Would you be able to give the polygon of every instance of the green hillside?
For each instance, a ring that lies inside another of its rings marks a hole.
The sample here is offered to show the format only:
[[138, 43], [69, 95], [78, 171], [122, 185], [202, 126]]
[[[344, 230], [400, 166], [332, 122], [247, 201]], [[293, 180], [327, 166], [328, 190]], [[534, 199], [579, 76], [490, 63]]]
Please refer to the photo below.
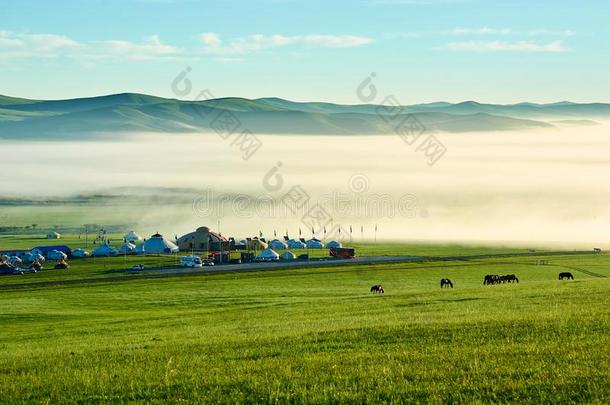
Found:
[[553, 128], [553, 121], [571, 121], [574, 126], [580, 122], [595, 123], [594, 119], [610, 117], [610, 104], [579, 104], [564, 102], [546, 105], [527, 103], [508, 105], [483, 104], [471, 101], [455, 104], [442, 102], [390, 108], [372, 104], [350, 105], [316, 102], [296, 102], [275, 98], [246, 99], [233, 97], [199, 101], [184, 101], [131, 93], [77, 99], [37, 101], [0, 96], [0, 138], [56, 139], [78, 137], [82, 139], [94, 138], [106, 133], [162, 132], [166, 133], [203, 131], [208, 132], [216, 130], [221, 118], [230, 117], [239, 129], [262, 134], [362, 135], [393, 134], [401, 122], [407, 118], [419, 121], [427, 132], [452, 132], [493, 131]]

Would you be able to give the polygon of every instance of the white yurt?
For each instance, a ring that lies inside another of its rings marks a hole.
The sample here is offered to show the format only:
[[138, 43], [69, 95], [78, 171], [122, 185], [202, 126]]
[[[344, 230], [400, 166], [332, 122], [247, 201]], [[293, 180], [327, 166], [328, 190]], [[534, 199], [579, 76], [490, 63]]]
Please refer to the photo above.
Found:
[[93, 256], [116, 256], [118, 253], [117, 249], [116, 249], [109, 245], [108, 244], [104, 244], [95, 249], [91, 254]]
[[257, 256], [256, 260], [259, 261], [278, 261], [279, 259], [279, 255], [274, 250], [267, 248], [269, 249], [266, 249]]
[[61, 237], [61, 235], [59, 233], [52, 231], [48, 233], [47, 232], [46, 238], [49, 239], [60, 239]]
[[18, 266], [23, 264], [22, 260], [18, 257], [17, 256], [13, 256], [8, 259], [8, 261], [9, 263], [14, 266]]
[[337, 241], [331, 240], [325, 245], [329, 248], [341, 248], [342, 246], [342, 244], [341, 243]]
[[37, 261], [41, 263], [45, 261], [45, 257], [38, 253], [29, 252], [23, 257], [23, 261], [26, 263], [33, 263]]
[[178, 246], [172, 242], [166, 239], [160, 234], [156, 233], [142, 243], [136, 247], [136, 253], [141, 254], [162, 254], [175, 253], [179, 252]]
[[303, 249], [307, 248], [307, 245], [303, 242], [299, 240], [293, 239], [292, 239], [287, 242], [288, 246], [288, 248], [293, 249]]
[[324, 244], [319, 240], [315, 238], [314, 238], [307, 241], [307, 248], [312, 249], [320, 249], [324, 248]]
[[293, 253], [289, 251], [284, 251], [280, 256], [280, 260], [287, 261], [297, 260], [296, 259], [296, 255]]
[[263, 250], [268, 248], [268, 244], [264, 242], [259, 239], [252, 239], [248, 241], [247, 242], [247, 249], [250, 250]]
[[79, 249], [75, 249], [72, 253], [72, 256], [78, 258], [85, 258], [90, 256], [89, 252], [88, 252], [81, 248], [77, 248]]
[[142, 240], [142, 237], [132, 230], [128, 233], [124, 235], [124, 240], [128, 242], [129, 243], [134, 244]]
[[61, 260], [65, 260], [67, 259], [67, 255], [64, 253], [60, 251], [56, 250], [53, 250], [47, 253], [47, 258], [50, 260], [60, 261]]
[[287, 245], [283, 242], [277, 239], [274, 239], [268, 243], [269, 248], [278, 250], [282, 250], [287, 248]]
[[120, 254], [126, 254], [135, 253], [136, 247], [136, 245], [132, 243], [128, 242], [127, 242], [120, 246], [118, 250]]

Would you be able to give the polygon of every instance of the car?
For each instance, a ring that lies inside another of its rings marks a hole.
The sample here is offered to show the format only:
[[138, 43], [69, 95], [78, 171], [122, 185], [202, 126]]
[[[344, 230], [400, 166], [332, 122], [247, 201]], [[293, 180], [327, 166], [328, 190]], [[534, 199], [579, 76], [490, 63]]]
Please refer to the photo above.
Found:
[[214, 266], [215, 264], [213, 260], [209, 259], [205, 259], [202, 264], [204, 265], [202, 266]]
[[136, 271], [143, 271], [144, 269], [144, 265], [142, 264], [136, 264], [131, 267], [131, 270]]

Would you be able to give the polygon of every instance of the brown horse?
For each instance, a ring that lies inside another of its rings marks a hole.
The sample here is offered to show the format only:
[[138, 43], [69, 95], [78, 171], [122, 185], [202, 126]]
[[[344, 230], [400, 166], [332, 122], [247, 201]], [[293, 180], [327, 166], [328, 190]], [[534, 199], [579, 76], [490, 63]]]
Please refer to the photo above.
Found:
[[380, 283], [379, 285], [375, 285], [371, 287], [370, 292], [373, 293], [380, 294], [384, 294], [384, 292], [385, 292], [383, 287]]
[[447, 278], [443, 278], [442, 280], [441, 278], [440, 284], [441, 288], [444, 288], [446, 286], [452, 288], [453, 288], [453, 284], [451, 280]]
[[559, 274], [559, 280], [565, 280], [563, 279], [573, 280], [574, 278], [574, 276], [569, 272], [562, 272], [560, 273]]

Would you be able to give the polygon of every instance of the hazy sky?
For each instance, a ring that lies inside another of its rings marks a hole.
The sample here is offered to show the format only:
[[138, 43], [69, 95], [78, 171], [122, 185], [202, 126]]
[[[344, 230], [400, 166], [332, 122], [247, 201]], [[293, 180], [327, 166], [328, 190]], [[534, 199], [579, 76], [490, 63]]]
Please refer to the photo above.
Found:
[[191, 66], [189, 77], [195, 89], [210, 89], [215, 96], [239, 96], [251, 98], [275, 96], [298, 100], [322, 100], [357, 104], [355, 88], [373, 71], [379, 93], [395, 95], [402, 103], [474, 100], [505, 103], [524, 101], [549, 102], [564, 100], [610, 102], [610, 2], [606, 0], [576, 1], [524, 0], [359, 0], [347, 1], [235, 0], [213, 1], [179, 0], [98, 0], [67, 1], [3, 0], [0, 11], [0, 94], [34, 98], [68, 98], [131, 91], [172, 97], [171, 82], [178, 73]]

